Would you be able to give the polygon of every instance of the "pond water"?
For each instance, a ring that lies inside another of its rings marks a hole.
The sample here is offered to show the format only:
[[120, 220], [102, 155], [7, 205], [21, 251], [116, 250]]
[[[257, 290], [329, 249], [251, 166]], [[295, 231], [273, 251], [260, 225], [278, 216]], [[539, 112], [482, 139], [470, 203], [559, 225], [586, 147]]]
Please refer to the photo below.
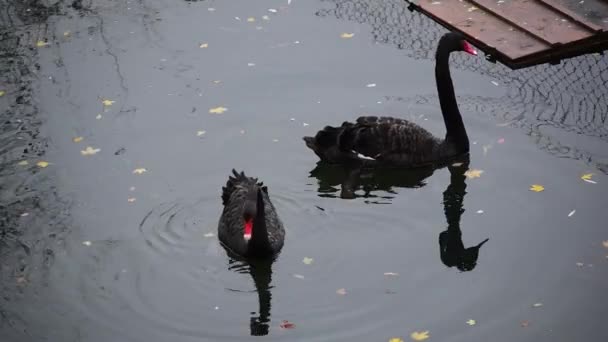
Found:
[[[3, 341], [240, 341], [257, 336], [276, 341], [387, 341], [395, 336], [411, 341], [410, 333], [429, 330], [430, 341], [607, 341], [608, 239], [606, 201], [608, 186], [608, 62], [603, 55], [582, 56], [555, 66], [547, 65], [516, 71], [464, 54], [454, 54], [451, 64], [456, 93], [472, 145], [470, 159], [457, 166], [435, 170], [360, 172], [322, 165], [300, 138], [364, 114], [397, 116], [415, 121], [438, 136], [445, 134], [434, 81], [434, 48], [444, 30], [427, 18], [408, 11], [402, 1], [347, 0], [323, 1], [107, 1], [58, 3], [55, 7], [13, 5], [3, 16], [1, 106], [2, 114], [0, 264], [0, 334]], [[264, 181], [287, 231], [285, 246], [277, 261], [249, 263], [231, 259], [217, 241], [217, 223], [222, 209], [220, 191], [233, 167]], [[464, 177], [466, 168], [481, 170], [478, 177]], [[541, 193], [528, 190], [534, 183], [545, 187]], [[228, 109], [219, 115], [208, 111], [219, 106]]]

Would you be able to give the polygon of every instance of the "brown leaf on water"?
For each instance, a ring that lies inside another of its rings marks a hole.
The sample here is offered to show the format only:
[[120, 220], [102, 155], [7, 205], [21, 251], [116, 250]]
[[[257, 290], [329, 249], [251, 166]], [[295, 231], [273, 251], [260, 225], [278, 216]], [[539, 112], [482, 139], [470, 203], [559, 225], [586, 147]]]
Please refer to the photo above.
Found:
[[521, 322], [521, 327], [528, 327], [530, 323], [528, 320], [525, 320]]
[[606, 240], [602, 242], [603, 246], [606, 248], [608, 248], [608, 240]]
[[76, 137], [72, 138], [72, 141], [75, 143], [81, 142], [83, 139], [83, 137], [81, 136]]
[[280, 328], [285, 329], [293, 329], [295, 328], [295, 324], [287, 320], [283, 320], [280, 325]]

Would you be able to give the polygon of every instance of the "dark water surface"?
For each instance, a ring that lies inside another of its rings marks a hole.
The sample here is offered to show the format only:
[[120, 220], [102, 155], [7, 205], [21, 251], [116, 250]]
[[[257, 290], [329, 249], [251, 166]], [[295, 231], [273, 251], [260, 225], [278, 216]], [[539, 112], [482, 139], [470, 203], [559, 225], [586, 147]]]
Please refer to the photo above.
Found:
[[[409, 12], [401, 1], [270, 1], [73, 1], [50, 6], [35, 2], [14, 4], [3, 1], [0, 61], [1, 162], [0, 229], [0, 341], [239, 341], [266, 334], [265, 340], [298, 341], [385, 341], [428, 329], [432, 341], [607, 341], [608, 247], [606, 192], [608, 188], [608, 61], [600, 54], [580, 57], [561, 64], [513, 71], [464, 54], [452, 57], [452, 75], [472, 145], [470, 164], [437, 170], [361, 172], [320, 165], [301, 139], [328, 124], [337, 124], [364, 114], [392, 115], [414, 120], [441, 137], [444, 131], [435, 89], [433, 55], [437, 40], [444, 31], [431, 20]], [[264, 180], [288, 232], [284, 249], [277, 262], [251, 264], [229, 258], [217, 242], [216, 231], [221, 208], [220, 191], [232, 167]], [[467, 167], [483, 171], [478, 179], [462, 176]], [[543, 193], [528, 191], [532, 183], [545, 186]], [[91, 156], [80, 153], [88, 146], [101, 150]], [[226, 107], [224, 114], [209, 114], [210, 108]], [[39, 160], [51, 163], [45, 169], [35, 165]], [[591, 183], [580, 178], [592, 172]], [[296, 325], [286, 330], [284, 320]], [[102, 99], [116, 101], [104, 107]], [[36, 48], [39, 39], [49, 44]]]

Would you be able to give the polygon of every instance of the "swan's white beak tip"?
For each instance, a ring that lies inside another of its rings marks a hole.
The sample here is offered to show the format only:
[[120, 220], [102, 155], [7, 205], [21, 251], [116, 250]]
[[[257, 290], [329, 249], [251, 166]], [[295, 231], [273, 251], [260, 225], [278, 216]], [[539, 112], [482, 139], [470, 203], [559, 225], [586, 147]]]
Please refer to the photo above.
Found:
[[244, 234], [243, 236], [245, 240], [245, 241], [249, 241], [251, 238], [251, 234]]

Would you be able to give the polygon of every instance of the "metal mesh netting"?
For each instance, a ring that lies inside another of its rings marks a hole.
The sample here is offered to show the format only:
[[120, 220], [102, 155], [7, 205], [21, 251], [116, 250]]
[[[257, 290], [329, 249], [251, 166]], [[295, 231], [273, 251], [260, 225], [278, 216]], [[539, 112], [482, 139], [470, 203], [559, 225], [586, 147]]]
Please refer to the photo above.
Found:
[[[508, 87], [507, 94], [501, 98], [490, 98], [467, 96], [459, 96], [458, 100], [462, 109], [490, 114], [521, 128], [536, 139], [536, 143], [543, 149], [557, 156], [583, 160], [608, 174], [608, 156], [576, 147], [567, 142], [550, 136], [543, 130], [543, 126], [550, 126], [563, 131], [578, 134], [608, 142], [608, 58], [598, 53], [565, 60], [559, 65], [543, 65], [517, 70], [512, 70], [500, 64], [493, 64], [481, 58], [473, 59], [458, 55], [452, 56], [452, 68], [468, 70], [493, 77], [502, 85]], [[321, 18], [330, 16], [370, 25], [374, 39], [378, 42], [394, 45], [405, 52], [408, 57], [419, 59], [433, 59], [437, 42], [446, 29], [425, 16], [407, 9], [407, 3], [401, 0], [321, 0], [333, 6], [316, 12]], [[438, 101], [434, 94], [424, 94], [417, 97], [430, 101]], [[399, 99], [403, 101], [410, 101], [413, 99]]]

